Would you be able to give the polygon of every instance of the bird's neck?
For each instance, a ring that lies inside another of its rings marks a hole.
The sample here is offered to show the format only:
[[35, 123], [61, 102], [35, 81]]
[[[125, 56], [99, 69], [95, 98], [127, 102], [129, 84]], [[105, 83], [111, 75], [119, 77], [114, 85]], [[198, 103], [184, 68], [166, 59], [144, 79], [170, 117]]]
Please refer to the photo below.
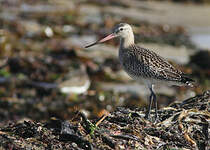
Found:
[[120, 40], [120, 47], [123, 48], [127, 48], [131, 45], [134, 44], [134, 34], [132, 33], [126, 36], [127, 37], [122, 37]]

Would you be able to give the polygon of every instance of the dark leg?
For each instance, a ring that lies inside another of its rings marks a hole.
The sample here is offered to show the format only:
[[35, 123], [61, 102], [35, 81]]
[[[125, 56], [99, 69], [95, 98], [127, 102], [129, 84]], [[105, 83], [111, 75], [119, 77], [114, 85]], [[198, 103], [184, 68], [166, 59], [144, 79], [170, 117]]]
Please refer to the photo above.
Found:
[[155, 106], [155, 120], [156, 122], [158, 118], [157, 107], [158, 107], [157, 102], [156, 96], [154, 92], [153, 93], [153, 99]]
[[149, 99], [149, 104], [145, 117], [145, 119], [149, 119], [150, 117], [150, 113], [152, 105], [153, 97], [153, 93], [151, 92]]
[[157, 107], [157, 101], [156, 96], [153, 90], [153, 86], [152, 85], [149, 87], [151, 94], [149, 98], [150, 98], [149, 104], [146, 115], [145, 114], [145, 119], [149, 119], [150, 117], [150, 113], [152, 105], [152, 102], [154, 102], [155, 106], [155, 122], [156, 122], [158, 118]]

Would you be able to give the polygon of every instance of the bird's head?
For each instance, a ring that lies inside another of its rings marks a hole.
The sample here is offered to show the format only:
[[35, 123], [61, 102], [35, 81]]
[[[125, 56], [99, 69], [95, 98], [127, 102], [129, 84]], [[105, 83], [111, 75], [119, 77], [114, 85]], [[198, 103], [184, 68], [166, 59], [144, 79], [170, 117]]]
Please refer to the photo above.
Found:
[[113, 33], [116, 37], [125, 38], [129, 36], [133, 33], [133, 31], [130, 25], [125, 23], [121, 23], [117, 25], [113, 28]]
[[85, 48], [87, 48], [95, 45], [98, 44], [102, 43], [117, 37], [123, 38], [130, 37], [128, 36], [133, 35], [133, 31], [130, 25], [125, 23], [121, 23], [117, 25], [113, 28], [112, 32], [113, 30], [113, 32], [104, 38], [100, 40], [95, 42], [95, 43], [85, 46]]

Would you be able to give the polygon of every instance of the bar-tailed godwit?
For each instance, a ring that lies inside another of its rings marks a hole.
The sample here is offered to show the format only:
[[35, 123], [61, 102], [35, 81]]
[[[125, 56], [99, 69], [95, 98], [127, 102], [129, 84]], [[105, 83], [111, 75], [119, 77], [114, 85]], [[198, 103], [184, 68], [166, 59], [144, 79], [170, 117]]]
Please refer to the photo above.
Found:
[[143, 81], [149, 89], [151, 93], [150, 97], [149, 98], [149, 104], [145, 118], [148, 119], [150, 118], [150, 112], [152, 104], [153, 101], [155, 105], [155, 121], [158, 117], [157, 112], [157, 101], [156, 96], [153, 90], [153, 86], [156, 84], [161, 84], [176, 85], [180, 86], [184, 85], [188, 86], [192, 86], [192, 84], [193, 80], [189, 78], [181, 71], [177, 69], [168, 62], [163, 58], [149, 49], [143, 48], [139, 46], [134, 43], [134, 36], [133, 31], [130, 25], [125, 23], [120, 23], [114, 27], [113, 32], [109, 35], [102, 39], [92, 44], [86, 46], [85, 48], [91, 47], [91, 46], [102, 43], [111, 39], [118, 37], [120, 38], [119, 59], [121, 64], [130, 77], [138, 81]]

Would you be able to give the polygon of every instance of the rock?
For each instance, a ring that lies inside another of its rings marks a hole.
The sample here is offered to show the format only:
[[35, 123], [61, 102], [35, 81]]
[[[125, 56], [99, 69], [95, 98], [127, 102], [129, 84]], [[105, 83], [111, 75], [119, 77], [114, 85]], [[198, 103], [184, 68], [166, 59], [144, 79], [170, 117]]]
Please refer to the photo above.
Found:
[[210, 52], [208, 51], [200, 51], [198, 52], [192, 56], [191, 57], [191, 63], [196, 65], [200, 68], [201, 68], [205, 70], [209, 70], [210, 68]]
[[19, 23], [21, 23], [21, 27], [22, 25], [23, 27], [26, 31], [27, 36], [29, 37], [33, 37], [35, 35], [40, 35], [43, 30], [43, 26], [42, 26], [36, 22], [34, 21], [23, 21], [23, 20]]
[[206, 33], [202, 34], [203, 33], [200, 33], [196, 34], [192, 34], [190, 40], [191, 38], [191, 40], [197, 47], [202, 49], [206, 49], [210, 50], [210, 41], [209, 43], [210, 39], [210, 33]]
[[69, 68], [69, 73], [66, 74], [62, 80], [61, 82], [59, 78], [58, 85], [58, 87], [62, 93], [70, 94], [73, 93], [77, 94], [81, 94], [86, 92], [90, 86], [91, 81], [90, 80], [86, 72], [86, 68], [83, 64], [79, 63], [78, 63], [76, 68], [72, 66], [72, 67]]
[[[18, 123], [11, 123], [0, 128], [0, 146], [2, 150], [11, 149], [58, 149], [109, 149], [107, 150], [116, 149], [132, 149], [137, 146], [141, 149], [209, 149], [208, 139], [209, 121], [210, 116], [209, 111], [210, 95], [210, 91], [207, 91], [202, 94], [185, 100], [181, 102], [176, 102], [168, 107], [158, 110], [159, 119], [157, 123], [150, 121], [144, 119], [145, 111], [140, 108], [135, 108], [131, 109], [129, 108], [119, 107], [104, 118], [96, 127], [95, 120], [90, 120], [82, 113], [77, 113], [74, 118], [68, 121], [63, 121], [56, 119], [52, 119], [45, 123], [38, 123], [34, 121], [26, 121]], [[152, 110], [151, 115], [155, 115], [154, 110]]]

